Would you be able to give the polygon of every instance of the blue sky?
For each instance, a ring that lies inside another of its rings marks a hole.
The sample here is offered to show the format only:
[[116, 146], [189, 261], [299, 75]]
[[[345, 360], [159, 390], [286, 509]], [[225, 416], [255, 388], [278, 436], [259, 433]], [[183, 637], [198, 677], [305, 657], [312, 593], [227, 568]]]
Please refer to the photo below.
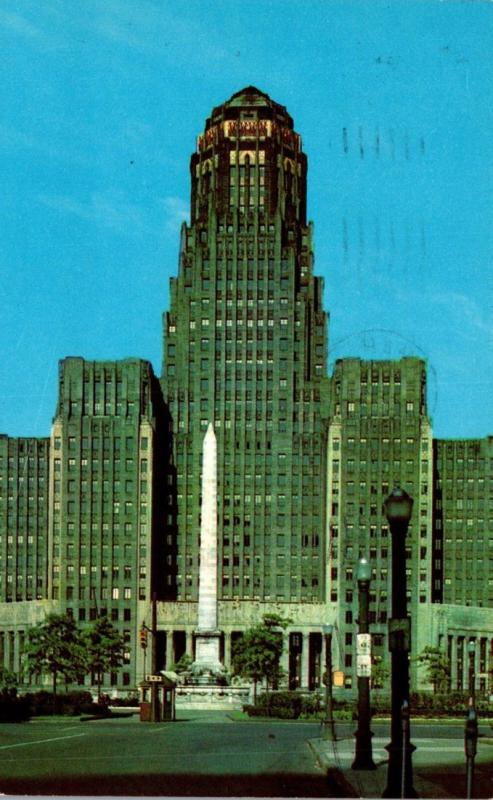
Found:
[[0, 431], [15, 435], [48, 435], [56, 404], [58, 360], [72, 354], [101, 360], [137, 356], [150, 359], [159, 374], [161, 359], [161, 315], [168, 305], [168, 280], [176, 273], [180, 222], [189, 216], [189, 158], [209, 111], [244, 86], [252, 83], [289, 108], [309, 159], [309, 216], [315, 223], [316, 272], [325, 277], [325, 304], [330, 313], [331, 360], [349, 354], [373, 359], [422, 354], [430, 366], [429, 406], [436, 437], [469, 437], [493, 434], [493, 64], [493, 4], [488, 2], [267, 0], [212, 2], [140, 0], [3, 0], [0, 6], [2, 97], [0, 101], [1, 201]]

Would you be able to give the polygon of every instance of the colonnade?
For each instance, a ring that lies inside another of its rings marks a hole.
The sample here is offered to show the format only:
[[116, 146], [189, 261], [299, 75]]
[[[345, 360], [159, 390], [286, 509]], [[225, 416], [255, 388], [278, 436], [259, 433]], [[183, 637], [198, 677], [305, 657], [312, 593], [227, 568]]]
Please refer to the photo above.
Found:
[[[493, 693], [493, 636], [473, 635], [467, 632], [448, 633], [446, 643], [448, 660], [450, 665], [450, 689], [455, 690], [468, 690], [472, 679], [476, 693], [480, 694]], [[468, 647], [472, 641], [474, 648]]]
[[[308, 630], [291, 630], [283, 632], [284, 642], [281, 665], [291, 688], [318, 688], [321, 684], [325, 661], [325, 642], [319, 627]], [[178, 628], [158, 628], [158, 669], [169, 669], [185, 654], [194, 660], [195, 652], [194, 627]], [[220, 651], [221, 660], [227, 671], [231, 669], [234, 641], [242, 635], [242, 631], [230, 628], [222, 631]]]

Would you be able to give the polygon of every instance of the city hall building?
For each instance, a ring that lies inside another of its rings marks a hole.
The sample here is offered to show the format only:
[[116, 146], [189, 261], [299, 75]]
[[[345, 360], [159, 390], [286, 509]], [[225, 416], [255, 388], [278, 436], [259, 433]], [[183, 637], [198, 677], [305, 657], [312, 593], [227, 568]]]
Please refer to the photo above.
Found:
[[[149, 362], [137, 359], [98, 363], [74, 356], [60, 361], [58, 403], [49, 439], [0, 437], [0, 663], [29, 681], [22, 656], [27, 629], [52, 612], [69, 613], [83, 626], [106, 614], [125, 638], [125, 664], [104, 679], [107, 692], [133, 690], [149, 669], [138, 640], [141, 624], [151, 625], [151, 599], [157, 600], [157, 669], [168, 668], [185, 653], [194, 656], [198, 611], [202, 445], [209, 422], [217, 439], [217, 588], [221, 659], [228, 669], [235, 640], [272, 611], [290, 620], [285, 632], [284, 667], [291, 688], [320, 686], [324, 660], [323, 624], [334, 624], [333, 662], [349, 690], [356, 682], [357, 587], [355, 570], [360, 556], [367, 556], [372, 569], [370, 616], [374, 659], [388, 660], [387, 622], [390, 615], [390, 531], [381, 505], [396, 484], [415, 499], [406, 545], [406, 567], [413, 656], [428, 646], [438, 646], [450, 657], [452, 689], [467, 686], [467, 642], [474, 639], [478, 690], [492, 691], [493, 647], [493, 439], [435, 441], [426, 405], [426, 363], [411, 355], [394, 362], [341, 358], [328, 376], [327, 312], [323, 309], [323, 281], [313, 273], [312, 231], [306, 216], [307, 159], [288, 111], [252, 86], [213, 110], [191, 158], [191, 223], [182, 225], [178, 275], [171, 279], [170, 308], [164, 315], [162, 375], [156, 377]], [[412, 687], [426, 686], [426, 678], [413, 661]]]

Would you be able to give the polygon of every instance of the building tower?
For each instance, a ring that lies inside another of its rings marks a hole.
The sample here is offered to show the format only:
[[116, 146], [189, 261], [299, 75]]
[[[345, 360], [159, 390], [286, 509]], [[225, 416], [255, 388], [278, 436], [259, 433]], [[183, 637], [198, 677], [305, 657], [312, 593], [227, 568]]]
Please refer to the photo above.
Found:
[[82, 627], [102, 616], [107, 616], [125, 640], [123, 669], [105, 677], [103, 685], [122, 688], [136, 685], [142, 678], [138, 632], [143, 621], [150, 622], [149, 604], [152, 592], [159, 589], [153, 571], [153, 561], [160, 561], [159, 536], [155, 534], [155, 523], [160, 526], [162, 485], [160, 469], [164, 460], [161, 433], [166, 416], [162, 407], [160, 387], [149, 362], [139, 359], [117, 361], [88, 361], [71, 356], [60, 363], [58, 404], [50, 439], [49, 474], [48, 598], [61, 613], [69, 613]]
[[[369, 618], [371, 626], [374, 663], [384, 665], [389, 653], [387, 626], [391, 612], [391, 536], [383, 508], [384, 501], [395, 486], [401, 486], [414, 498], [413, 511], [406, 540], [406, 570], [408, 585], [408, 606], [411, 617], [416, 620], [421, 607], [431, 603], [432, 595], [432, 469], [432, 432], [426, 406], [426, 365], [420, 358], [404, 357], [394, 361], [364, 361], [358, 358], [338, 359], [332, 376], [331, 417], [328, 450], [328, 487], [327, 495], [329, 530], [328, 555], [328, 589], [331, 601], [339, 603], [339, 629], [344, 647], [343, 662], [347, 689], [356, 685], [356, 621], [358, 617], [356, 571], [358, 559], [365, 555], [372, 569]], [[413, 630], [413, 654], [417, 652], [417, 624]]]
[[167, 599], [197, 601], [198, 575], [201, 450], [206, 427], [212, 422], [217, 437], [219, 601], [321, 603], [324, 597], [324, 488], [326, 436], [323, 411], [326, 390], [327, 316], [322, 307], [323, 280], [313, 276], [312, 231], [306, 220], [306, 157], [288, 111], [255, 88], [249, 86], [213, 110], [191, 160], [191, 225], [183, 224], [178, 277], [171, 280], [171, 307], [164, 320], [163, 390], [172, 418], [176, 472], [177, 537], [169, 547], [167, 562], [174, 564]]

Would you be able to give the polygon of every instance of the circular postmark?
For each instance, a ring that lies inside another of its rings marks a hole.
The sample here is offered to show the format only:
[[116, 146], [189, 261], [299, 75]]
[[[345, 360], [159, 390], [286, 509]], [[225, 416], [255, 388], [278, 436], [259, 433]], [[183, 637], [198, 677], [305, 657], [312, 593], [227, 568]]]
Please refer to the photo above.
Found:
[[365, 360], [398, 360], [405, 357], [417, 357], [425, 360], [427, 371], [427, 389], [428, 411], [430, 415], [434, 412], [437, 402], [437, 376], [436, 371], [430, 361], [427, 353], [413, 341], [392, 330], [379, 328], [361, 330], [329, 343], [329, 373], [332, 373], [335, 362], [341, 358], [361, 358]]

